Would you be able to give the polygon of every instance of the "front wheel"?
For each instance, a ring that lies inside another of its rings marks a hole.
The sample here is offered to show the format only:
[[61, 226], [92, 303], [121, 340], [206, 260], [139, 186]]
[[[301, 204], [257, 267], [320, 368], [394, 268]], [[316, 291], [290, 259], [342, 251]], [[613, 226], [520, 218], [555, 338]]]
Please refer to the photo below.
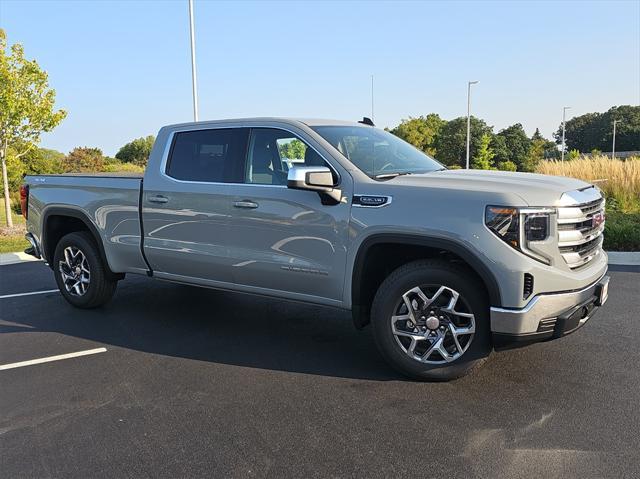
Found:
[[66, 300], [75, 307], [86, 309], [95, 308], [106, 303], [112, 298], [118, 282], [109, 278], [107, 274], [106, 266], [103, 262], [93, 238], [87, 232], [74, 232], [63, 236], [56, 246], [53, 264], [54, 275], [59, 289]]
[[371, 318], [376, 343], [382, 355], [396, 370], [409, 377], [422, 380], [450, 380], [464, 375], [483, 362], [490, 352], [489, 327], [489, 306], [484, 290], [475, 274], [466, 267], [440, 260], [422, 260], [409, 263], [395, 270], [381, 285], [374, 299]]

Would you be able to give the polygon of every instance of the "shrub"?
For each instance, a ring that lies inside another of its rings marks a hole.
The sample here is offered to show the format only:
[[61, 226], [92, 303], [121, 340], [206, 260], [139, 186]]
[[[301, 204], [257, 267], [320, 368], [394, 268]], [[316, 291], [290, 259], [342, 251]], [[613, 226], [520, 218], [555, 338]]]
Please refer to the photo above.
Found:
[[498, 169], [504, 171], [509, 171], [513, 172], [517, 171], [517, 167], [515, 163], [511, 161], [505, 161], [498, 163]]

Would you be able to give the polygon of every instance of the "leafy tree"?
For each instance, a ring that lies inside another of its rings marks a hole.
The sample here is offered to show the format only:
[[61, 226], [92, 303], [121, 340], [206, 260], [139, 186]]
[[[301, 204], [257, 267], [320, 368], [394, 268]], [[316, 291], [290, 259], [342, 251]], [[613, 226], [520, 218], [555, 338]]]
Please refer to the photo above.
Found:
[[546, 140], [540, 137], [532, 140], [531, 145], [527, 154], [521, 165], [520, 171], [535, 172], [537, 166], [539, 162], [545, 158], [545, 150]]
[[485, 133], [481, 139], [480, 146], [477, 153], [473, 158], [471, 164], [472, 168], [486, 170], [493, 169], [493, 158], [495, 157], [495, 153], [493, 151], [490, 146], [491, 140], [491, 135]]
[[139, 165], [146, 165], [152, 149], [155, 139], [153, 135], [148, 136], [135, 139], [121, 147], [115, 156], [119, 160], [126, 163], [133, 163]]
[[282, 158], [293, 159], [304, 159], [305, 156], [306, 146], [303, 142], [297, 139], [293, 139], [292, 141], [285, 143], [279, 143], [278, 146], [279, 153]]
[[83, 147], [76, 147], [64, 158], [63, 163], [64, 172], [98, 172], [103, 171], [105, 163], [105, 159], [101, 150], [97, 148]]
[[403, 119], [399, 125], [389, 132], [399, 137], [428, 154], [435, 157], [437, 153], [436, 144], [436, 140], [442, 128], [447, 122], [440, 118], [439, 114], [431, 113], [425, 117], [423, 116], [416, 118]]
[[[64, 154], [58, 151], [33, 147], [26, 150], [25, 154], [20, 157], [16, 157], [16, 151], [10, 147], [7, 152], [7, 165], [9, 189], [14, 192], [18, 190], [19, 186], [22, 184], [24, 175], [42, 174], [53, 174], [64, 173], [62, 162]], [[25, 148], [18, 149], [25, 152]]]
[[2, 168], [3, 188], [7, 226], [13, 226], [10, 210], [9, 187], [7, 164], [7, 150], [12, 147], [14, 160], [18, 160], [29, 152], [39, 140], [41, 133], [51, 131], [67, 116], [64, 110], [54, 111], [55, 97], [55, 90], [49, 88], [47, 73], [40, 68], [36, 61], [25, 59], [22, 44], [13, 44], [7, 52], [6, 32], [0, 28], [0, 160]]
[[[618, 120], [616, 135], [616, 151], [635, 151], [640, 150], [640, 106], [623, 105], [614, 107], [603, 113], [590, 113], [572, 118], [566, 122], [565, 133], [565, 141], [568, 150], [590, 151], [596, 149], [603, 151], [611, 151], [613, 131], [613, 121]], [[557, 143], [561, 144], [562, 132], [562, 124], [554, 135]]]
[[499, 150], [496, 149], [496, 161], [503, 162], [510, 161], [516, 164], [518, 170], [523, 170], [523, 164], [528, 154], [531, 143], [531, 141], [519, 122], [500, 131], [496, 136], [504, 138], [504, 147]]
[[[448, 166], [452, 166], [457, 165], [462, 167], [466, 166], [466, 127], [467, 121], [466, 117], [460, 117], [446, 123], [440, 130], [439, 134], [436, 139], [436, 158], [442, 163]], [[470, 153], [471, 158], [477, 156], [482, 137], [486, 134], [492, 136], [492, 127], [488, 126], [483, 120], [471, 116], [471, 130]]]

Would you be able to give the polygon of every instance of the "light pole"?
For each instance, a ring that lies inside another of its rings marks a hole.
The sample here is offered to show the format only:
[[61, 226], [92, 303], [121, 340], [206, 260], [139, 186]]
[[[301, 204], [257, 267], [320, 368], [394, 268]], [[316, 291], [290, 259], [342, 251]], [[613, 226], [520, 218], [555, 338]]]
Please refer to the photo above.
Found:
[[563, 107], [562, 131], [562, 136], [561, 157], [561, 161], [564, 161], [565, 147], [565, 134], [566, 114], [566, 110], [570, 109], [571, 107], [566, 106], [568, 107]]
[[193, 0], [188, 0], [189, 9], [190, 29], [191, 58], [192, 82], [193, 107], [194, 121], [198, 122], [198, 104], [197, 91], [196, 64], [195, 41], [194, 23], [193, 16]]
[[468, 81], [468, 102], [467, 125], [467, 129], [466, 152], [466, 169], [469, 169], [470, 159], [470, 99], [471, 85], [479, 83], [477, 81]]
[[612, 159], [615, 159], [615, 149], [616, 129], [616, 125], [622, 120], [614, 120], [613, 123], [613, 129], [612, 148]]
[[374, 75], [371, 75], [371, 119], [373, 123], [374, 121]]

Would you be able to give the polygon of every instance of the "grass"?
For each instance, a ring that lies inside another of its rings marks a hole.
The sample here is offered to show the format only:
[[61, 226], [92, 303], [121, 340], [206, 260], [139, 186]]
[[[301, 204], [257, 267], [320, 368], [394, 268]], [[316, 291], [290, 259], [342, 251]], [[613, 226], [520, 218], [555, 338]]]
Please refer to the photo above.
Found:
[[604, 193], [608, 202], [608, 209], [629, 213], [640, 212], [640, 157], [630, 158], [625, 161], [615, 160], [603, 155], [591, 158], [581, 158], [565, 162], [555, 161], [542, 161], [537, 168], [538, 173], [578, 178], [597, 185]]
[[602, 155], [591, 158], [581, 158], [565, 162], [553, 161], [547, 161], [541, 162], [537, 169], [538, 173], [578, 178], [597, 185], [603, 192], [607, 199], [607, 206], [604, 239], [604, 249], [611, 251], [640, 251], [640, 157], [630, 158], [625, 161], [615, 160]]
[[0, 253], [24, 251], [29, 245], [29, 244], [24, 237], [25, 229], [25, 221], [23, 217], [12, 210], [12, 217], [14, 226], [11, 230], [6, 227], [6, 217], [4, 211], [4, 200], [0, 197], [0, 215], [1, 219], [0, 232]]

